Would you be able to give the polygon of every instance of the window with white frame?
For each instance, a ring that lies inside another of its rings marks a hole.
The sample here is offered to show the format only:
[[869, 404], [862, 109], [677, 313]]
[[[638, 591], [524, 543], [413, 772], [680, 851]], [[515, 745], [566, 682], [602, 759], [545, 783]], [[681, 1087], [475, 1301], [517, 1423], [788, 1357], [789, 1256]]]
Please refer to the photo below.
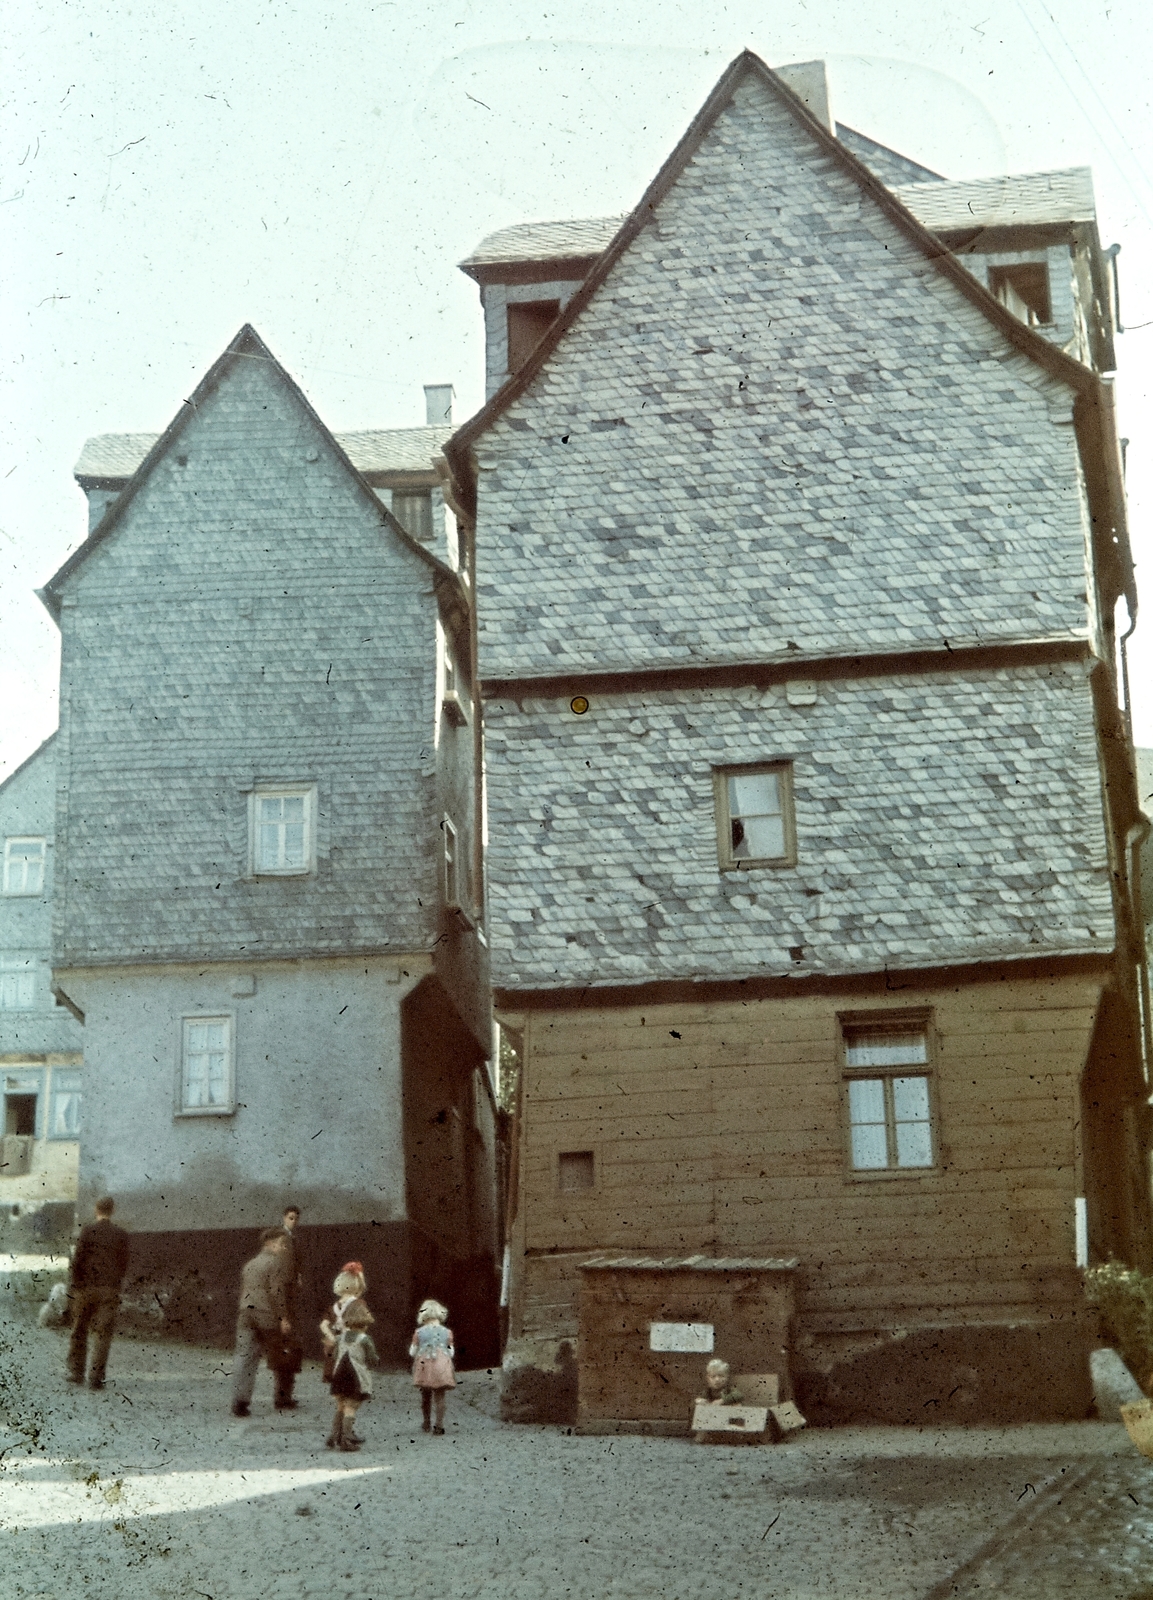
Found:
[[19, 1011], [35, 1009], [36, 989], [36, 961], [32, 955], [7, 953], [0, 956], [0, 1009]]
[[315, 868], [315, 786], [308, 784], [260, 787], [251, 795], [252, 869], [254, 875], [306, 875]]
[[4, 895], [40, 895], [43, 889], [47, 840], [42, 837], [10, 837], [5, 839], [2, 886]]
[[232, 1021], [230, 1016], [188, 1017], [183, 1019], [180, 1102], [180, 1109], [185, 1112], [220, 1113], [233, 1110]]
[[73, 1140], [79, 1138], [81, 1129], [81, 1098], [82, 1074], [81, 1069], [54, 1067], [51, 1074], [51, 1084], [49, 1102], [48, 1139]]
[[792, 762], [777, 762], [760, 765], [717, 769], [714, 773], [720, 865], [724, 871], [763, 866], [787, 866], [796, 863], [795, 832], [792, 799]]
[[930, 1169], [937, 1163], [928, 1018], [842, 1021], [844, 1071], [850, 1168], [856, 1174], [905, 1172]]

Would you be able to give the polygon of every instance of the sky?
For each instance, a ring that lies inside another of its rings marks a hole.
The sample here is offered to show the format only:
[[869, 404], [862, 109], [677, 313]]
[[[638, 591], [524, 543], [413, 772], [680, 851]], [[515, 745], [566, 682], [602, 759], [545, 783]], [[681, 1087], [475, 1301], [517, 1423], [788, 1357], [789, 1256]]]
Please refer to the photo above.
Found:
[[[251, 321], [333, 430], [422, 424], [424, 383], [454, 383], [460, 422], [483, 401], [481, 316], [476, 287], [455, 268], [485, 233], [514, 222], [619, 213], [632, 207], [730, 60], [748, 46], [772, 65], [817, 58], [827, 61], [834, 117], [951, 178], [1086, 165], [1093, 167], [1102, 244], [1120, 243], [1122, 318], [1117, 385], [1122, 434], [1127, 435], [1130, 518], [1139, 590], [1153, 565], [1153, 183], [1145, 169], [1153, 138], [1153, 12], [1145, 0], [944, 0], [785, 0], [702, 5], [700, 0], [611, 0], [556, 9], [508, 0], [469, 5], [441, 0], [204, 0], [160, 6], [124, 0], [26, 0], [6, 13], [0, 177], [0, 780], [56, 727], [57, 630], [34, 594], [86, 535], [86, 504], [71, 472], [87, 435], [162, 429], [242, 324]], [[1136, 742], [1153, 747], [1153, 575], [1130, 656]]]

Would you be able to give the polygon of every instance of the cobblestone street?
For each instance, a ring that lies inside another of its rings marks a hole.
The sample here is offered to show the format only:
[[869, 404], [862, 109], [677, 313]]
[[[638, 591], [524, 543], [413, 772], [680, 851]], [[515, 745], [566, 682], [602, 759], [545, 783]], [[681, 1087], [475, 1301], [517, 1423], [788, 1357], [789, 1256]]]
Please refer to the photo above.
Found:
[[0, 1518], [5, 1534], [0, 1586], [4, 1600], [185, 1600], [321, 1600], [438, 1597], [706, 1600], [946, 1600], [996, 1594], [1004, 1600], [1149, 1600], [1153, 1595], [1153, 1466], [1138, 1456], [1121, 1427], [1097, 1423], [993, 1429], [815, 1429], [784, 1447], [694, 1447], [682, 1439], [581, 1438], [553, 1428], [500, 1425], [496, 1375], [467, 1373], [450, 1403], [447, 1437], [423, 1436], [406, 1374], [386, 1374], [362, 1418], [367, 1443], [359, 1454], [335, 1457], [323, 1447], [330, 1405], [314, 1366], [302, 1373], [298, 1412], [274, 1414], [268, 1375], [262, 1372], [251, 1418], [239, 1422], [228, 1415], [228, 1357], [208, 1350], [118, 1339], [102, 1394], [63, 1384], [63, 1335], [39, 1330], [25, 1312], [2, 1323], [3, 1442]]

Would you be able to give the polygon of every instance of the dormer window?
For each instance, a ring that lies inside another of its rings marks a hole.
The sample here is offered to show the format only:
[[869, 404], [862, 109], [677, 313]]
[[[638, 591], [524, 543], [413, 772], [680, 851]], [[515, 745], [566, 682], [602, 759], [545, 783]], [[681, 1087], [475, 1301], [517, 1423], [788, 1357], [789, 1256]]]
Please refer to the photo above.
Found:
[[1005, 266], [993, 266], [989, 268], [989, 288], [994, 297], [1019, 320], [1030, 327], [1048, 325], [1052, 319], [1048, 266], [1045, 262], [1024, 262]]
[[553, 300], [515, 302], [507, 306], [508, 372], [512, 374], [520, 370], [560, 313], [560, 300]]

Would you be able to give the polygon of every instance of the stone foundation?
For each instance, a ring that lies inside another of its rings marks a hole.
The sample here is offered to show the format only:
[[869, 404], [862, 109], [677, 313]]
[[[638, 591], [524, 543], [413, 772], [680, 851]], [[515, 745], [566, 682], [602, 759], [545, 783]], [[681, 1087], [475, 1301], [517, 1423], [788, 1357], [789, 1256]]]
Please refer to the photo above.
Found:
[[937, 1424], [942, 1423], [1007, 1424], [1082, 1420], [1093, 1413], [1089, 1354], [1095, 1330], [1090, 1317], [1070, 1316], [1049, 1321], [989, 1326], [966, 1325], [891, 1331], [840, 1343], [803, 1341], [794, 1375], [798, 1402], [809, 1423]]

